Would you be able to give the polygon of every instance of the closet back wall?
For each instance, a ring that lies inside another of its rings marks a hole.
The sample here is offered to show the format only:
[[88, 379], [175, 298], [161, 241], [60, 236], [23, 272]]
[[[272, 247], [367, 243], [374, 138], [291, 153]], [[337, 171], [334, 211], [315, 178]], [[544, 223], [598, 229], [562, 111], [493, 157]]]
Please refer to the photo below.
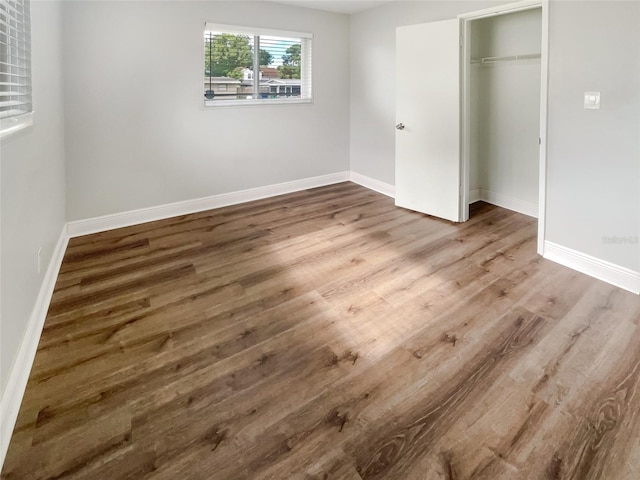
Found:
[[[349, 17], [345, 15], [293, 7], [266, 2], [107, 1], [103, 2], [66, 2], [64, 13], [64, 50], [67, 166], [67, 216], [71, 221], [349, 170]], [[297, 105], [226, 107], [213, 110], [203, 108], [203, 30], [205, 21], [217, 23], [309, 32], [314, 34], [313, 57], [314, 103]]]
[[[470, 181], [471, 198], [478, 197], [537, 217], [538, 199], [540, 109], [540, 86], [541, 66], [538, 58], [518, 61], [498, 61], [494, 63], [473, 63], [471, 67], [470, 89], [471, 93], [471, 116]], [[471, 59], [541, 53], [541, 8], [530, 10], [473, 21], [471, 27]]]

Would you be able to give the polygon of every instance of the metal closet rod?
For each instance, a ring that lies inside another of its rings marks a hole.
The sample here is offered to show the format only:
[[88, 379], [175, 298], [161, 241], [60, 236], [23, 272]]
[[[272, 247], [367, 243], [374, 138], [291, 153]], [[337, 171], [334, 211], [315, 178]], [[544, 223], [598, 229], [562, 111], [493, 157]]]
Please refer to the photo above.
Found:
[[531, 53], [529, 54], [523, 54], [506, 56], [486, 57], [471, 59], [471, 64], [489, 64], [502, 62], [523, 60], [532, 59], [537, 59], [541, 58], [541, 53]]

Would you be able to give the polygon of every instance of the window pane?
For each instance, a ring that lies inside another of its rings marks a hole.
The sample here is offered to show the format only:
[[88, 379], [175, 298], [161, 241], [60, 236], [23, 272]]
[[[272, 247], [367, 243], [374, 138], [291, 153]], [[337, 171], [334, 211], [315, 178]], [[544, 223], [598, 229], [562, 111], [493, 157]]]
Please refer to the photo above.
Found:
[[204, 84], [205, 96], [207, 100], [234, 100], [251, 99], [253, 94], [253, 82], [250, 78], [253, 66], [253, 48], [254, 38], [248, 35], [234, 34], [221, 32], [205, 31], [205, 75]]
[[260, 39], [260, 55], [262, 76], [260, 86], [260, 93], [263, 98], [300, 98], [301, 84], [301, 39], [262, 35]]

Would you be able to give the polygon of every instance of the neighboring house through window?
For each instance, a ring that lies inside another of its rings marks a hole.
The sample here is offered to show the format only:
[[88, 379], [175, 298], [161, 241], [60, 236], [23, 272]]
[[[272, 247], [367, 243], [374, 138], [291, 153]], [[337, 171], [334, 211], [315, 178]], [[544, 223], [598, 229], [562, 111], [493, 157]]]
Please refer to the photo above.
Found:
[[312, 34], [307, 33], [279, 31], [248, 27], [241, 27], [206, 23], [204, 35], [204, 96], [205, 106], [260, 104], [279, 103], [307, 103], [312, 101]]

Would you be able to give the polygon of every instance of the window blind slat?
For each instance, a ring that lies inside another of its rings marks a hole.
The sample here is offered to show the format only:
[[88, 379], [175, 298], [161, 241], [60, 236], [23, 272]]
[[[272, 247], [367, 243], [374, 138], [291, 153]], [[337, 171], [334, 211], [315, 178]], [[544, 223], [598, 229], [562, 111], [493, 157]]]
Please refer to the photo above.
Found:
[[23, 78], [30, 79], [30, 75], [8, 74], [10, 73], [8, 73], [2, 72], [2, 68], [0, 65], [0, 77], [10, 77], [14, 79], [21, 78]]
[[19, 101], [9, 100], [11, 101], [0, 101], [0, 108], [13, 107], [25, 105], [29, 105], [29, 102]]
[[22, 110], [7, 110], [5, 111], [0, 111], [0, 119], [4, 119], [21, 115], [23, 115], [29, 112], [26, 112]]
[[[16, 68], [26, 70], [30, 68], [30, 67], [26, 65], [22, 66], [5, 62], [0, 62], [0, 67], [4, 66], [5, 67], [12, 68]], [[4, 72], [8, 75], [12, 75], [11, 72]], [[1, 42], [0, 44], [1, 46]]]

